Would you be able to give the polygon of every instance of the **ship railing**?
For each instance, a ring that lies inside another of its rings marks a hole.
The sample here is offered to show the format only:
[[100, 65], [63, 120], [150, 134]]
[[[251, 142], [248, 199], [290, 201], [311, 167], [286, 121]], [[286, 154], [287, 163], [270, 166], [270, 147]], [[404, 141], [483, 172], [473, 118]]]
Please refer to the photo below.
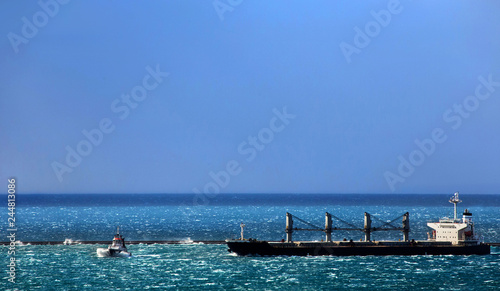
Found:
[[459, 219], [456, 220], [452, 218], [444, 217], [442, 218], [440, 218], [439, 221], [441, 223], [458, 223], [462, 221]]

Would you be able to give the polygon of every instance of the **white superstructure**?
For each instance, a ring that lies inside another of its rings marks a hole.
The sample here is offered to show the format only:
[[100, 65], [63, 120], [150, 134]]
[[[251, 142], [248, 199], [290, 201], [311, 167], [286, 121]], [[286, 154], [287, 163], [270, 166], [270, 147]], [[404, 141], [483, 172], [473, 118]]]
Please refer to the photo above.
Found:
[[462, 202], [459, 198], [459, 193], [457, 192], [450, 198], [449, 202], [454, 204], [454, 218], [443, 218], [438, 221], [440, 222], [431, 223], [427, 223], [428, 226], [433, 229], [432, 235], [428, 233], [428, 238], [430, 241], [443, 242], [450, 242], [453, 244], [479, 244], [479, 240], [476, 236], [474, 230], [474, 224], [472, 220], [472, 215], [466, 208], [461, 219], [457, 219], [457, 204]]

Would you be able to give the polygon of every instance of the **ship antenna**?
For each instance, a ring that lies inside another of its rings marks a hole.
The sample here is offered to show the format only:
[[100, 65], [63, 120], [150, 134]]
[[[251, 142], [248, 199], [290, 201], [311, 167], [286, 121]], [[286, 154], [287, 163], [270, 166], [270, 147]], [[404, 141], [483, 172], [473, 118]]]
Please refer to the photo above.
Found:
[[117, 226], [117, 233], [119, 236], [119, 226]]
[[454, 204], [454, 220], [457, 220], [457, 204], [461, 202], [462, 202], [459, 198], [459, 192], [455, 192], [453, 197], [450, 198], [449, 202]]

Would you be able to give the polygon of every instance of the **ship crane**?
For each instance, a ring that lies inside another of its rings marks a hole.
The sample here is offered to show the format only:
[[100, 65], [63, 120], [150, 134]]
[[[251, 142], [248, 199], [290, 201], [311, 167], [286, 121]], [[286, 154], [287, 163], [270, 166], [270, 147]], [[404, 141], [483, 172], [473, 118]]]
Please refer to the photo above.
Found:
[[[321, 231], [326, 233], [326, 242], [332, 242], [331, 236], [332, 230], [339, 231], [359, 231], [365, 233], [365, 241], [371, 241], [371, 232], [376, 231], [403, 231], [403, 241], [409, 241], [409, 233], [410, 229], [409, 224], [409, 214], [408, 212], [388, 222], [382, 220], [366, 212], [365, 211], [364, 227], [360, 228], [327, 212], [325, 214], [325, 228], [320, 227], [289, 213], [286, 213], [286, 242], [293, 242], [292, 235], [294, 231]], [[301, 228], [293, 227], [294, 219], [299, 221], [311, 227], [312, 228]], [[333, 227], [332, 218], [347, 226], [348, 227]], [[401, 218], [403, 219], [403, 223], [402, 227], [398, 227], [392, 224]], [[372, 227], [372, 218], [383, 224], [378, 227]]]

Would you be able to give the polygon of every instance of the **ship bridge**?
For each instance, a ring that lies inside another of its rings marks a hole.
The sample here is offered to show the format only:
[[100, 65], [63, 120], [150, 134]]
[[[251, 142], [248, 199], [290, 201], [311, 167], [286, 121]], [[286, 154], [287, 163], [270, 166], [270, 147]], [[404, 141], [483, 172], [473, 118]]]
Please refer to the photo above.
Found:
[[450, 242], [453, 244], [474, 243], [478, 244], [479, 242], [474, 232], [474, 224], [472, 220], [472, 214], [466, 208], [461, 219], [457, 219], [457, 204], [462, 202], [459, 198], [459, 194], [457, 191], [452, 198], [450, 198], [449, 202], [454, 204], [454, 217], [453, 219], [445, 217], [439, 220], [439, 222], [427, 223], [428, 226], [433, 229], [432, 235], [428, 233], [428, 240], [440, 242]]

